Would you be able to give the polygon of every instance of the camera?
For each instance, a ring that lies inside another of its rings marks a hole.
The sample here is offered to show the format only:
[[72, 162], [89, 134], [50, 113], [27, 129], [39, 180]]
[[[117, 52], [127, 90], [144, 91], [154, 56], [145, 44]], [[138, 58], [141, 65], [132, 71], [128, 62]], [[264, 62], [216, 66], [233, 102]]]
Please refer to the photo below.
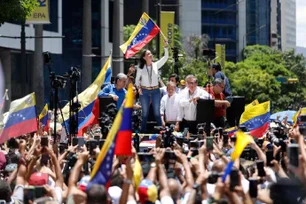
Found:
[[204, 133], [204, 124], [202, 123], [200, 124], [198, 124], [197, 127], [198, 133], [199, 135], [203, 135]]
[[175, 141], [176, 141], [176, 137], [172, 134], [174, 130], [174, 126], [175, 127], [172, 123], [172, 125], [169, 126], [171, 127], [166, 126], [165, 128], [160, 126], [155, 126], [154, 129], [159, 130], [162, 136], [163, 143], [163, 147], [165, 147], [163, 148], [172, 147]]

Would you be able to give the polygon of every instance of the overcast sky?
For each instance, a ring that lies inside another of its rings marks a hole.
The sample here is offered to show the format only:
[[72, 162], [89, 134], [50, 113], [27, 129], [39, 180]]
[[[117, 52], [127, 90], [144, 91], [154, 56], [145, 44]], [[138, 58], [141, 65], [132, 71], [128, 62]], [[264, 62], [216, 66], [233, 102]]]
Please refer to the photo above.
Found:
[[296, 4], [297, 11], [296, 15], [297, 35], [297, 41], [296, 41], [298, 46], [306, 47], [306, 0], [298, 0], [296, 1], [297, 5]]

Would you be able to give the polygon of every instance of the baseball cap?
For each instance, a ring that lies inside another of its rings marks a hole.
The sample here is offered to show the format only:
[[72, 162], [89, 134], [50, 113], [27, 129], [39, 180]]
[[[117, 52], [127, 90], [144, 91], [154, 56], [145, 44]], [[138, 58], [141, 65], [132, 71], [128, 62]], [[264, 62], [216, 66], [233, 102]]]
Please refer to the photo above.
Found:
[[181, 85], [185, 85], [185, 80], [181, 80], [180, 83]]
[[121, 195], [122, 193], [122, 189], [120, 187], [116, 186], [111, 186], [110, 188], [109, 186], [108, 193], [111, 199], [113, 204], [119, 204], [120, 202]]
[[86, 188], [90, 180], [90, 176], [88, 175], [85, 176], [81, 178], [81, 179], [78, 183], [78, 185], [79, 189], [83, 191], [84, 192], [86, 192]]
[[49, 177], [48, 174], [39, 172], [36, 172], [32, 174], [29, 180], [29, 185], [36, 186], [40, 186], [48, 184]]
[[12, 163], [7, 165], [6, 164], [5, 171], [8, 172], [13, 172], [16, 168], [17, 170], [18, 165], [16, 163]]
[[157, 196], [158, 194], [156, 185], [150, 180], [146, 179], [145, 179], [143, 180], [142, 180], [138, 188], [138, 192], [139, 198], [140, 203], [149, 203], [147, 202], [153, 203], [157, 200]]

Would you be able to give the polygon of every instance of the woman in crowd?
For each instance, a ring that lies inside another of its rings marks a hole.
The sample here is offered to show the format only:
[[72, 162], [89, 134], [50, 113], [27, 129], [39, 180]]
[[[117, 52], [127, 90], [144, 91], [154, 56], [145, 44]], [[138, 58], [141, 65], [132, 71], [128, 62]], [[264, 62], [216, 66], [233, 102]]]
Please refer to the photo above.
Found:
[[166, 41], [164, 45], [164, 50], [165, 54], [161, 59], [156, 62], [153, 62], [153, 56], [150, 50], [145, 49], [142, 53], [140, 57], [139, 67], [137, 69], [136, 78], [135, 83], [138, 88], [140, 96], [140, 100], [142, 108], [142, 115], [141, 132], [146, 132], [147, 126], [147, 121], [149, 114], [150, 103], [152, 102], [153, 110], [156, 121], [158, 126], [162, 126], [160, 111], [160, 92], [158, 84], [159, 82], [159, 76], [158, 71], [166, 62], [169, 56], [168, 51], [168, 44]]

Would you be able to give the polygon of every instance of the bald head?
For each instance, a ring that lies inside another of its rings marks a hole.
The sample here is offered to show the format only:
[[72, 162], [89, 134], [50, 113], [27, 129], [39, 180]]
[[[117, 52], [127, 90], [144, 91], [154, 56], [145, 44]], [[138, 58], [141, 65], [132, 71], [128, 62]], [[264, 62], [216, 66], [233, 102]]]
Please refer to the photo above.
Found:
[[171, 196], [174, 200], [175, 200], [179, 199], [182, 189], [181, 190], [181, 185], [177, 180], [170, 178], [172, 179], [168, 179], [168, 183]]
[[223, 172], [225, 168], [225, 164], [224, 163], [221, 159], [218, 159], [213, 162], [212, 171], [219, 172], [217, 173], [221, 173]]

